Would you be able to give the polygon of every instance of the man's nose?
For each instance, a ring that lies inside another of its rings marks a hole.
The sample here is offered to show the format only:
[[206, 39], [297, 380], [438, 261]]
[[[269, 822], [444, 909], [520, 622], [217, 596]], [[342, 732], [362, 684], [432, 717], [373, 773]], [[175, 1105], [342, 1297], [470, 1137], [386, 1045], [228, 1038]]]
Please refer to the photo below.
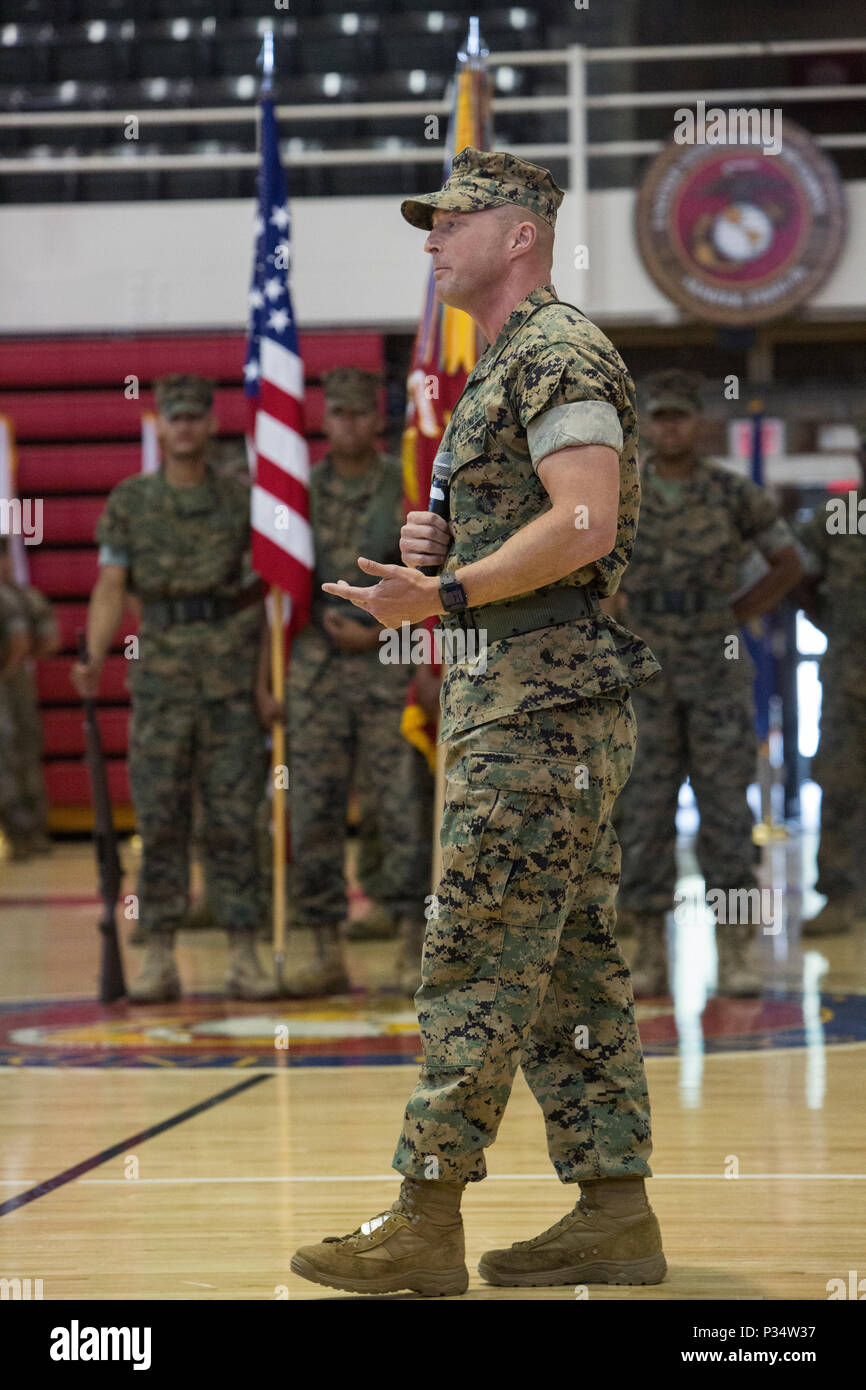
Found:
[[432, 228], [425, 241], [424, 248], [424, 252], [431, 253], [437, 249], [441, 249], [441, 239], [437, 234], [436, 228]]

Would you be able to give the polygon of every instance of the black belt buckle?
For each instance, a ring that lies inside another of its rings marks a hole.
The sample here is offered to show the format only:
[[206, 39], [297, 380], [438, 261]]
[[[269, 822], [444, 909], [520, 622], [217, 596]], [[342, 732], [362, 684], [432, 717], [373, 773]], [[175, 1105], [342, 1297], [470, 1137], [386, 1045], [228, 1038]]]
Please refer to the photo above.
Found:
[[216, 602], [212, 597], [205, 595], [196, 595], [177, 601], [175, 622], [213, 621], [216, 616]]

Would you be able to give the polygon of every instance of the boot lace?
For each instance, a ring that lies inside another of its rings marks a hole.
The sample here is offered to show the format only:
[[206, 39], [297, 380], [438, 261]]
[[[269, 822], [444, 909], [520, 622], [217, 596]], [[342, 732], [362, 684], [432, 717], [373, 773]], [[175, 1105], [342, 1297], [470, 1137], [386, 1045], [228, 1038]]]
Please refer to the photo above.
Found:
[[529, 1240], [514, 1243], [513, 1249], [522, 1249], [533, 1247], [546, 1238], [560, 1234], [573, 1225], [575, 1216], [587, 1216], [592, 1210], [583, 1193], [581, 1196], [573, 1209], [549, 1228], [542, 1232], [537, 1236]]
[[412, 1209], [411, 1203], [401, 1191], [390, 1208], [369, 1219], [349, 1234], [339, 1237], [326, 1237], [324, 1243], [345, 1243], [356, 1242], [360, 1239], [364, 1239], [373, 1233], [390, 1218], [397, 1214], [401, 1215], [414, 1225], [420, 1218], [420, 1214]]

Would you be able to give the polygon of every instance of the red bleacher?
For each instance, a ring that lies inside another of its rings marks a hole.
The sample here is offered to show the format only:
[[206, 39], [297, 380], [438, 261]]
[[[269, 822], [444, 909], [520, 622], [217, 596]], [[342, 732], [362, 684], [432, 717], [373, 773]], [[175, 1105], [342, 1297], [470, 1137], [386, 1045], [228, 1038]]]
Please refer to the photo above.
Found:
[[[31, 583], [53, 600], [61, 632], [61, 652], [38, 666], [37, 681], [45, 732], [45, 772], [54, 828], [85, 825], [81, 810], [90, 804], [89, 783], [83, 761], [82, 711], [70, 679], [78, 629], [84, 625], [87, 601], [98, 571], [94, 528], [111, 488], [141, 467], [141, 414], [153, 408], [153, 379], [172, 372], [192, 372], [216, 382], [215, 408], [222, 438], [243, 435], [247, 411], [239, 376], [245, 346], [241, 335], [193, 334], [172, 336], [27, 339], [0, 339], [0, 411], [11, 419], [17, 439], [19, 496], [43, 499], [43, 542], [27, 549]], [[328, 447], [320, 434], [324, 398], [318, 381], [325, 370], [348, 364], [382, 372], [384, 365], [384, 337], [378, 333], [323, 333], [301, 335], [300, 349], [307, 377], [306, 412], [311, 458], [317, 463]], [[100, 724], [109, 767], [109, 783], [120, 823], [129, 824], [129, 791], [126, 764], [128, 713], [122, 638], [137, 627], [131, 615], [120, 626], [102, 678]], [[138, 398], [127, 399], [130, 376], [137, 379]]]

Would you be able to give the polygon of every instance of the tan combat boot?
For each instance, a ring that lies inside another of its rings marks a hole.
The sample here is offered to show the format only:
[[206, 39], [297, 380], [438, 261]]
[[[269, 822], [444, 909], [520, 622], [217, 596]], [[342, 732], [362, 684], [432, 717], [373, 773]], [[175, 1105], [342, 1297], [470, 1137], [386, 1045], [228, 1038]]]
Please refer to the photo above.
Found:
[[400, 946], [396, 961], [394, 984], [400, 991], [412, 998], [421, 986], [421, 967], [425, 924], [410, 915], [404, 915], [399, 919], [400, 939]]
[[509, 1249], [486, 1252], [477, 1268], [482, 1278], [493, 1285], [527, 1287], [579, 1284], [653, 1284], [661, 1282], [667, 1270], [657, 1218], [647, 1203], [641, 1178], [615, 1178], [581, 1182], [582, 1194], [573, 1211], [533, 1239], [513, 1244]]
[[323, 938], [319, 933], [317, 943], [318, 957], [313, 963], [292, 969], [284, 978], [283, 996], [290, 998], [314, 998], [349, 993], [351, 986], [343, 944], [335, 933], [330, 932]]
[[273, 978], [266, 973], [256, 955], [254, 937], [251, 933], [231, 933], [230, 940], [229, 969], [226, 981], [226, 989], [229, 997], [247, 1000], [267, 1000], [279, 997], [279, 991]]
[[181, 988], [174, 955], [173, 940], [169, 935], [152, 935], [148, 941], [144, 965], [134, 984], [127, 991], [128, 1000], [135, 1003], [157, 1003], [174, 1001], [180, 998]]
[[399, 921], [382, 903], [373, 903], [370, 909], [363, 917], [350, 921], [346, 933], [349, 940], [370, 940], [393, 939], [399, 933]]
[[380, 1294], [408, 1290], [430, 1296], [463, 1294], [468, 1286], [463, 1226], [459, 1211], [463, 1182], [419, 1181], [406, 1177], [392, 1208], [365, 1222], [351, 1234], [338, 1238], [326, 1238], [321, 1244], [301, 1247], [291, 1260], [291, 1271], [313, 1282], [357, 1293]]
[[668, 993], [668, 962], [667, 955], [665, 913], [635, 913], [633, 918], [636, 947], [631, 966], [632, 984], [635, 997], [642, 997], [662, 995]]
[[802, 922], [802, 937], [846, 934], [852, 930], [857, 914], [855, 910], [855, 901], [853, 895], [846, 895], [835, 898], [829, 898], [826, 904], [816, 915]]
[[749, 923], [731, 923], [724, 925], [716, 924], [716, 939], [718, 959], [718, 995], [734, 998], [743, 998], [760, 996], [762, 992], [762, 981], [750, 958], [751, 948], [756, 929]]

